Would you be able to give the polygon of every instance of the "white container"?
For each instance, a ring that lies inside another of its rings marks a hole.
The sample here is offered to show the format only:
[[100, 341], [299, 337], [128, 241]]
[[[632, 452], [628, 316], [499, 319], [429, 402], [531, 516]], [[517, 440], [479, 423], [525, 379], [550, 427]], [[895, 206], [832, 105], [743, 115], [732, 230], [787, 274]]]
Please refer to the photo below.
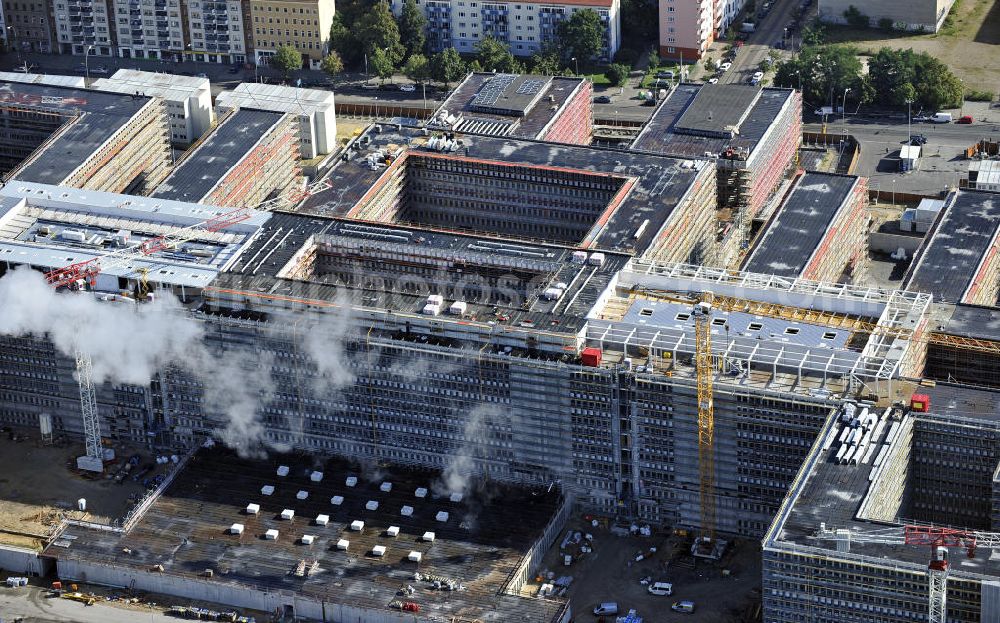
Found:
[[463, 493], [452, 493], [449, 498], [451, 502], [457, 503], [462, 501], [463, 497]]
[[404, 505], [401, 509], [401, 515], [406, 516], [412, 516], [414, 511], [413, 507], [406, 505]]
[[342, 539], [337, 542], [337, 549], [341, 551], [347, 551], [349, 546], [349, 541], [345, 539]]
[[86, 511], [87, 503], [85, 498], [79, 498], [77, 502], [78, 510], [82, 512]]
[[303, 545], [310, 545], [314, 542], [315, 538], [315, 536], [311, 535], [303, 535], [300, 540]]
[[328, 525], [329, 521], [329, 516], [325, 514], [321, 514], [316, 517], [315, 521], [316, 525], [320, 526], [324, 526]]
[[386, 531], [387, 536], [395, 538], [399, 535], [400, 529], [398, 526], [390, 526]]
[[384, 546], [380, 545], [375, 545], [371, 551], [372, 555], [378, 557], [383, 557], [388, 549]]
[[350, 525], [350, 529], [353, 531], [359, 532], [363, 530], [365, 525], [363, 521], [359, 520], [353, 520]]
[[556, 288], [547, 288], [543, 293], [543, 298], [550, 301], [558, 300], [563, 294], [563, 290]]
[[427, 303], [436, 305], [440, 306], [443, 304], [444, 300], [443, 296], [438, 294], [432, 294], [427, 297]]
[[422, 314], [425, 315], [436, 316], [440, 314], [440, 306], [432, 303], [427, 303], [422, 310]]
[[273, 494], [275, 490], [275, 487], [271, 485], [266, 485], [261, 488], [261, 494], [267, 496], [269, 496]]
[[439, 511], [436, 515], [436, 520], [440, 522], [447, 522], [449, 517], [449, 513], [445, 511]]
[[415, 490], [415, 497], [420, 498], [426, 498], [429, 489], [421, 487]]
[[239, 523], [233, 523], [229, 529], [229, 534], [240, 535], [244, 532], [245, 526]]
[[265, 540], [277, 540], [279, 535], [279, 531], [275, 529], [270, 529], [265, 532]]
[[407, 557], [408, 560], [412, 562], [420, 562], [422, 558], [422, 553], [418, 551], [410, 551]]
[[246, 506], [245, 510], [245, 514], [250, 515], [255, 515], [259, 514], [260, 510], [260, 504], [251, 503]]
[[302, 500], [303, 500], [307, 499], [309, 495], [307, 491], [303, 490], [299, 490], [296, 495], [297, 499]]
[[422, 536], [422, 540], [426, 542], [434, 542], [436, 536], [434, 532], [428, 531], [429, 532], [425, 532]]
[[358, 479], [356, 476], [348, 476], [344, 484], [348, 487], [354, 487], [357, 485]]
[[284, 509], [280, 516], [282, 520], [291, 521], [294, 517], [295, 512], [291, 509]]
[[284, 477], [288, 475], [290, 470], [291, 469], [287, 466], [282, 465], [277, 468], [277, 475], [280, 477]]
[[602, 266], [605, 260], [605, 256], [603, 253], [595, 252], [590, 255], [588, 259], [588, 264], [595, 266]]
[[367, 502], [365, 508], [370, 511], [374, 511], [378, 509], [379, 503], [376, 501], [372, 500]]
[[86, 240], [86, 236], [84, 232], [79, 230], [73, 229], [64, 229], [60, 234], [60, 238], [67, 240], [78, 242], [83, 242]]
[[323, 472], [317, 471], [313, 471], [310, 475], [311, 481], [316, 482], [321, 482], [324, 476]]
[[583, 251], [574, 251], [571, 258], [571, 262], [575, 264], [585, 264], [587, 260], [587, 253]]
[[449, 313], [461, 316], [465, 314], [467, 310], [467, 303], [463, 301], [455, 301], [450, 305], [449, 309]]
[[342, 496], [336, 495], [338, 496], [333, 496], [331, 499], [331, 504], [337, 506], [341, 505], [344, 501], [344, 497]]
[[391, 482], [382, 482], [380, 486], [380, 490], [383, 492], [391, 492], [393, 486]]

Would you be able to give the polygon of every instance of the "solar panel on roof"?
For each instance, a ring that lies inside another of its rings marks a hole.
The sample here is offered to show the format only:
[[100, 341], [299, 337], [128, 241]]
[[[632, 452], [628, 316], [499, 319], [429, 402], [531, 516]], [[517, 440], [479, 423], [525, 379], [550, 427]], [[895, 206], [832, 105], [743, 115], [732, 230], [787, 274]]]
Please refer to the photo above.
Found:
[[540, 91], [545, 84], [545, 81], [533, 79], [526, 79], [517, 89], [517, 94], [525, 94], [532, 95]]
[[514, 74], [499, 74], [484, 83], [474, 98], [473, 103], [474, 106], [494, 106], [503, 93], [514, 81], [518, 76]]

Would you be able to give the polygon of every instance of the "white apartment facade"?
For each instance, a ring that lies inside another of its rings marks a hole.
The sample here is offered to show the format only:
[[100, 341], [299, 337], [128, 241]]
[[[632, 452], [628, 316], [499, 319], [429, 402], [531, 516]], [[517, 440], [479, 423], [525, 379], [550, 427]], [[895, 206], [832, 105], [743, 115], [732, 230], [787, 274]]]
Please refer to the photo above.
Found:
[[59, 52], [77, 55], [89, 54], [95, 56], [115, 56], [115, 51], [112, 39], [112, 17], [113, 13], [106, 0], [54, 0], [56, 34]]
[[240, 64], [248, 62], [248, 53], [245, 28], [249, 20], [241, 0], [188, 0], [188, 22], [190, 38], [184, 53], [188, 60], [226, 64]]
[[180, 0], [114, 0], [117, 55], [123, 58], [169, 59], [184, 49], [184, 34]]
[[[434, 52], [453, 46], [459, 53], [474, 53], [477, 42], [488, 36], [506, 42], [514, 56], [529, 56], [539, 51], [556, 37], [558, 24], [579, 10], [590, 9], [598, 13], [605, 25], [604, 47], [600, 55], [600, 60], [611, 60], [621, 45], [619, 0], [568, 0], [553, 2], [458, 0], [415, 0], [427, 18], [427, 39], [430, 50]], [[399, 16], [403, 5], [403, 0], [392, 0], [392, 11]]]

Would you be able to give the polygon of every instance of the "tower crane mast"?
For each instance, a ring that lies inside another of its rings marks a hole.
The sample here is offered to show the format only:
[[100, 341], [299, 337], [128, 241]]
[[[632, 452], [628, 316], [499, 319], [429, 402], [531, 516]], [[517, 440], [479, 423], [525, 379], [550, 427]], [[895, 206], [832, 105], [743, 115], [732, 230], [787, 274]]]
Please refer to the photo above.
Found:
[[714, 367], [712, 361], [711, 336], [711, 317], [713, 296], [711, 292], [701, 294], [700, 301], [694, 306], [696, 354], [695, 361], [696, 365], [698, 412], [698, 442], [699, 458], [701, 527], [704, 540], [710, 543], [714, 537], [716, 525], [715, 476], [714, 455], [714, 424], [713, 383]]

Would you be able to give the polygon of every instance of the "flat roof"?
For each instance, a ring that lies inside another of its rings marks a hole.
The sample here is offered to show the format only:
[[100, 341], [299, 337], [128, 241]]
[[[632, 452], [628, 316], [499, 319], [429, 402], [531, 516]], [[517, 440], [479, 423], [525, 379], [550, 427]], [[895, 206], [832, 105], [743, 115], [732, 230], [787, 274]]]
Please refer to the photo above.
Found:
[[[744, 111], [720, 109], [719, 113], [729, 119], [739, 116], [738, 132], [734, 136], [690, 134], [678, 129], [678, 122], [695, 101], [700, 92], [705, 88], [719, 86], [688, 83], [682, 83], [676, 87], [656, 109], [650, 119], [630, 147], [634, 150], [685, 158], [704, 157], [706, 153], [717, 156], [729, 149], [744, 150], [752, 154], [761, 139], [777, 118], [786, 104], [795, 95], [791, 89], [768, 88], [761, 89], [758, 96], [748, 104], [750, 92], [738, 90], [732, 92], [735, 103], [743, 102], [748, 108]], [[699, 115], [707, 116], [708, 110], [698, 105]], [[713, 108], [713, 124], [718, 124], [719, 118]], [[716, 101], [712, 98], [705, 101]]]
[[108, 93], [91, 90], [57, 86], [0, 81], [0, 102], [51, 111], [66, 116], [67, 120], [76, 117], [70, 124], [56, 131], [56, 138], [15, 174], [17, 180], [54, 184], [61, 183], [100, 148], [115, 132], [128, 123], [130, 119], [153, 99], [149, 97]]
[[139, 92], [172, 101], [182, 101], [210, 88], [210, 79], [169, 73], [150, 72], [128, 69], [119, 69], [109, 78], [102, 78], [92, 82], [92, 88], [96, 90], [128, 94]]
[[958, 304], [953, 306], [950, 317], [941, 329], [945, 333], [959, 336], [998, 341], [1000, 341], [1000, 308], [962, 304]]
[[737, 84], [704, 84], [674, 124], [674, 131], [680, 133], [730, 138], [739, 132], [741, 124], [761, 95], [762, 87]]
[[[470, 73], [438, 108], [429, 123], [431, 127], [445, 128], [458, 132], [535, 139], [561, 111], [566, 102], [580, 89], [584, 81], [580, 78], [482, 73]], [[499, 93], [504, 97], [499, 97], [493, 105], [486, 105], [491, 96]], [[445, 117], [452, 118], [451, 123], [444, 122]]]
[[78, 88], [85, 88], [85, 80], [84, 76], [77, 76], [53, 74], [45, 74], [14, 72], [0, 71], [0, 82], [4, 81], [41, 84]]
[[936, 301], [956, 303], [961, 301], [975, 276], [985, 255], [989, 250], [1000, 226], [1000, 194], [980, 191], [961, 190], [951, 194], [936, 227], [932, 229], [916, 263], [912, 265], [904, 282], [905, 289], [931, 293]]
[[806, 172], [798, 179], [782, 205], [778, 209], [756, 247], [745, 264], [744, 269], [751, 272], [767, 273], [788, 277], [800, 276], [811, 258], [828, 233], [831, 224], [848, 203], [858, 178], [854, 176], [811, 172]]
[[229, 171], [246, 157], [248, 153], [283, 117], [284, 113], [249, 109], [239, 109], [217, 126], [210, 135], [182, 160], [150, 196], [156, 198], [195, 202], [203, 200], [225, 176]]
[[216, 106], [221, 109], [232, 108], [252, 109], [308, 115], [318, 111], [333, 112], [334, 100], [334, 92], [326, 90], [301, 88], [279, 85], [252, 83], [240, 83], [233, 91], [222, 91], [216, 98]]
[[[526, 620], [547, 623], [565, 610], [565, 600], [509, 597], [498, 594], [564, 502], [558, 488], [529, 489], [474, 481], [459, 502], [453, 502], [441, 483], [440, 473], [385, 466], [373, 471], [335, 459], [284, 455], [265, 460], [243, 460], [224, 448], [200, 449], [127, 534], [68, 525], [57, 544], [46, 548], [46, 556], [134, 568], [145, 572], [154, 565], [162, 565], [164, 575], [201, 581], [205, 568], [213, 568], [215, 581], [274, 591], [289, 591], [311, 600], [375, 610], [389, 610], [395, 600], [418, 603], [422, 615], [447, 620], [462, 618], [492, 621]], [[460, 590], [432, 590], [432, 579], [449, 579], [461, 584]], [[250, 502], [261, 505], [258, 515], [248, 515], [243, 511]], [[410, 584], [418, 591], [401, 599], [396, 592]], [[370, 554], [376, 544], [388, 548], [381, 558]], [[327, 526], [316, 525], [315, 518], [322, 513], [330, 517]], [[243, 534], [228, 534], [233, 523], [244, 524]], [[406, 560], [411, 550], [423, 554], [419, 563]], [[279, 518], [284, 508], [295, 511], [292, 521]], [[276, 476], [279, 464], [290, 467], [287, 477]], [[364, 521], [363, 531], [353, 531], [349, 525], [356, 520]], [[276, 541], [262, 538], [267, 530], [278, 530]], [[420, 582], [413, 577], [416, 571], [434, 578]], [[320, 483], [310, 480], [314, 469], [323, 473]], [[421, 540], [424, 532], [435, 532], [434, 542]], [[299, 542], [304, 534], [316, 537], [310, 545]], [[398, 537], [387, 536], [389, 526], [399, 527]], [[347, 552], [337, 549], [340, 539], [349, 541]], [[264, 485], [274, 486], [273, 495], [261, 495]], [[415, 497], [416, 488], [427, 488], [426, 498]], [[358, 477], [355, 487], [346, 486], [348, 476]], [[435, 519], [441, 511], [449, 513], [446, 522]], [[393, 484], [390, 492], [381, 491], [383, 481]], [[412, 515], [401, 514], [403, 506], [413, 507]], [[342, 504], [333, 505], [332, 496], [343, 496]], [[379, 503], [375, 511], [366, 508], [370, 500]], [[298, 491], [307, 491], [307, 499], [298, 499]]]
[[970, 181], [979, 184], [1000, 185], [1000, 160], [975, 160], [969, 163], [969, 177]]

